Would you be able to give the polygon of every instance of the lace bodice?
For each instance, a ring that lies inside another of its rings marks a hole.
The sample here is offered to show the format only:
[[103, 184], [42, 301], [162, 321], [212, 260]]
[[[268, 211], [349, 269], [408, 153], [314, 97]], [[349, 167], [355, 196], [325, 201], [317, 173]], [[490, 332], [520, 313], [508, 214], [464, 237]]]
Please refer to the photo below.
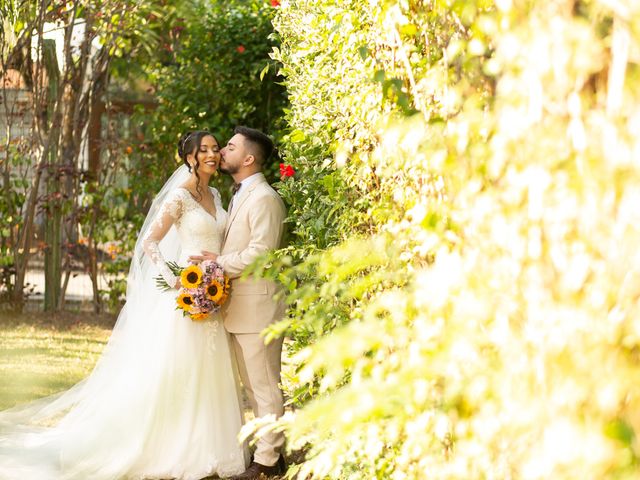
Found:
[[167, 283], [171, 286], [175, 285], [177, 279], [167, 266], [159, 247], [160, 242], [172, 226], [176, 226], [181, 245], [182, 254], [179, 262], [186, 265], [186, 260], [189, 255], [200, 255], [203, 250], [220, 253], [222, 240], [227, 214], [223, 208], [219, 192], [215, 189], [211, 188], [216, 209], [215, 219], [185, 188], [178, 188], [170, 193], [160, 208], [157, 216], [142, 243], [146, 254], [156, 266]]

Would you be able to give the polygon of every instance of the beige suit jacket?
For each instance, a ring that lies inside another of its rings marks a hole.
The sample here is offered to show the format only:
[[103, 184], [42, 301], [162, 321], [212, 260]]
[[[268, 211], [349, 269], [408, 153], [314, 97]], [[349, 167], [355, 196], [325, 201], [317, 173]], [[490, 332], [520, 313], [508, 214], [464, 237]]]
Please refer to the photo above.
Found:
[[259, 178], [239, 193], [239, 197], [234, 199], [233, 206], [227, 221], [221, 254], [217, 260], [232, 280], [232, 287], [229, 299], [223, 307], [222, 312], [225, 328], [231, 333], [258, 333], [272, 323], [279, 320], [283, 317], [285, 309], [283, 301], [274, 302], [273, 297], [278, 292], [278, 286], [272, 281], [261, 279], [238, 279], [244, 270], [259, 256], [270, 250], [279, 248], [282, 241], [286, 209], [281, 198], [261, 174]]

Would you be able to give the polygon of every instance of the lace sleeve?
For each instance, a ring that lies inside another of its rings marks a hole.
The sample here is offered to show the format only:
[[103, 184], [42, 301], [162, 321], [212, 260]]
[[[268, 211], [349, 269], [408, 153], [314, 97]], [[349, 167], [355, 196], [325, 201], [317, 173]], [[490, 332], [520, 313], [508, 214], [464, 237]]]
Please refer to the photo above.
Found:
[[157, 215], [146, 236], [143, 240], [143, 248], [145, 253], [156, 266], [162, 276], [169, 286], [174, 287], [178, 279], [172, 272], [166, 263], [160, 249], [159, 244], [171, 227], [181, 217], [183, 210], [183, 206], [180, 194], [177, 192], [169, 197], [161, 206]]

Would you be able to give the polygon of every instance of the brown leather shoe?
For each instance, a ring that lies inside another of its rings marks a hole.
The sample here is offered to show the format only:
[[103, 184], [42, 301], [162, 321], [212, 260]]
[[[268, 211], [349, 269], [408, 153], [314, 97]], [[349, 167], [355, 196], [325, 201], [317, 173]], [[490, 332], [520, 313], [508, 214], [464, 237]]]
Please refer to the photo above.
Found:
[[283, 474], [286, 470], [283, 456], [281, 455], [275, 465], [271, 466], [266, 466], [253, 461], [246, 471], [236, 476], [231, 477], [231, 480], [250, 480], [263, 478], [267, 478]]

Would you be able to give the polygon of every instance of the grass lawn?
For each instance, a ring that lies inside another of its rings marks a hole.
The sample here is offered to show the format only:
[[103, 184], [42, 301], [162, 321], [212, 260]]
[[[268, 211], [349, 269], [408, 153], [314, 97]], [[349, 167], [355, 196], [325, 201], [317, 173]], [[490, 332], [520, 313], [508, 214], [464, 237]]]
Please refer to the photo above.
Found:
[[[100, 315], [84, 312], [63, 312], [55, 315], [39, 312], [33, 313], [15, 314], [0, 312], [0, 411], [4, 409], [65, 390], [84, 378], [91, 372], [110, 335], [116, 316], [104, 314]], [[249, 419], [253, 417], [247, 404], [245, 407], [245, 418]]]
[[40, 313], [26, 313], [18, 315], [4, 312], [0, 314], [0, 410], [38, 398], [65, 390], [84, 378], [91, 372], [110, 334], [115, 317], [108, 315], [99, 315], [83, 312], [64, 312], [56, 315]]

